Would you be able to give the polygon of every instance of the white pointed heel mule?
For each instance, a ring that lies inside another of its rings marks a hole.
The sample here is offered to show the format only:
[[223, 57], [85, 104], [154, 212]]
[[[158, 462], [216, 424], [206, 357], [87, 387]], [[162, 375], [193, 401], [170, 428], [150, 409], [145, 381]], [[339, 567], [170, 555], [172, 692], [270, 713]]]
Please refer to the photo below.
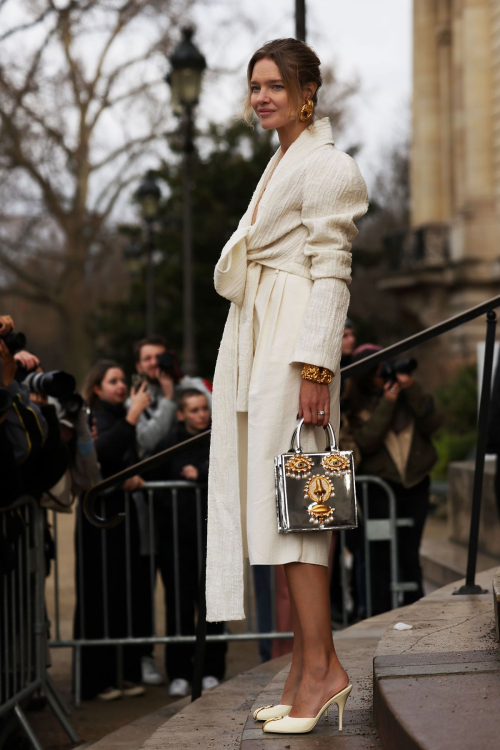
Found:
[[342, 723], [344, 707], [352, 689], [352, 684], [349, 685], [327, 701], [315, 717], [311, 717], [301, 718], [288, 716], [280, 718], [271, 718], [266, 721], [263, 726], [263, 731], [270, 733], [297, 734], [310, 732], [317, 724], [323, 713], [328, 714], [328, 709], [332, 704], [336, 703], [339, 711], [339, 731], [342, 731]]
[[288, 716], [292, 707], [291, 705], [280, 704], [276, 705], [272, 704], [270, 705], [256, 709], [253, 714], [253, 718], [258, 721], [266, 721], [270, 719], [280, 718]]

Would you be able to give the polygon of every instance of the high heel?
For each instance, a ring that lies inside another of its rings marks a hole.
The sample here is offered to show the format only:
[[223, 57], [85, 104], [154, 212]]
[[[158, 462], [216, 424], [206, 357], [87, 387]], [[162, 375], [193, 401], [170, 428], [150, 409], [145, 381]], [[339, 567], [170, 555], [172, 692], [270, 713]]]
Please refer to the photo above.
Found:
[[292, 706], [290, 705], [281, 704], [277, 705], [272, 704], [270, 705], [256, 709], [253, 714], [253, 718], [258, 721], [264, 721], [276, 718], [282, 718], [288, 716], [291, 710]]
[[273, 733], [282, 733], [286, 734], [305, 733], [310, 732], [317, 724], [323, 713], [327, 714], [328, 709], [332, 704], [336, 703], [339, 711], [339, 731], [342, 731], [343, 723], [342, 725], [344, 707], [352, 689], [352, 684], [349, 685], [327, 701], [315, 717], [309, 717], [303, 718], [286, 716], [282, 718], [271, 718], [266, 721], [262, 727], [264, 732]]

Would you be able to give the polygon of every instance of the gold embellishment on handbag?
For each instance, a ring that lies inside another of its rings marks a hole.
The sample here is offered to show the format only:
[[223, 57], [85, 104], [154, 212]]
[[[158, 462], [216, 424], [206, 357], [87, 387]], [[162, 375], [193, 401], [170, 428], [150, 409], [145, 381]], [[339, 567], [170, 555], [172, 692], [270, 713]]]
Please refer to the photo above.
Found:
[[312, 365], [304, 364], [301, 373], [301, 377], [304, 379], [322, 384], [330, 384], [333, 378], [333, 372], [327, 368]]
[[285, 464], [286, 472], [286, 476], [294, 478], [298, 480], [306, 477], [311, 476], [311, 470], [314, 462], [307, 456], [302, 454], [298, 454], [291, 457]]
[[325, 471], [327, 476], [339, 476], [344, 474], [349, 471], [350, 467], [348, 458], [339, 453], [332, 452], [332, 453], [322, 457], [321, 464]]
[[308, 505], [309, 522], [313, 524], [322, 526], [327, 525], [333, 521], [333, 508], [327, 504], [329, 499], [335, 494], [334, 489], [329, 479], [323, 475], [313, 475], [307, 482], [304, 491], [304, 499], [313, 501]]
[[[357, 527], [357, 512], [353, 452], [338, 449], [333, 428], [329, 422], [324, 428], [327, 438], [325, 451], [304, 452], [301, 445], [301, 431], [304, 426], [304, 419], [300, 419], [292, 436], [289, 450], [285, 453], [276, 456], [274, 462], [278, 533], [314, 533], [330, 531], [334, 529], [348, 529]], [[304, 481], [297, 481], [297, 477]]]

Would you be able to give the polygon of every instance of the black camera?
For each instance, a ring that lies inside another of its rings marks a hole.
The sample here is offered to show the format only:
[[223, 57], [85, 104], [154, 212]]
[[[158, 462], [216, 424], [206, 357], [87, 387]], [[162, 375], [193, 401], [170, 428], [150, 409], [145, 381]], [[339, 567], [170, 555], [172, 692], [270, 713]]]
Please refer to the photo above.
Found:
[[84, 401], [81, 395], [77, 393], [72, 393], [72, 394], [57, 398], [58, 401], [61, 406], [62, 412], [70, 418], [75, 418], [80, 412], [84, 405]]
[[45, 397], [50, 396], [59, 400], [70, 399], [75, 396], [74, 391], [76, 387], [76, 382], [73, 376], [63, 371], [53, 371], [49, 372], [32, 372], [26, 375], [23, 380], [25, 384], [31, 392]]
[[0, 328], [0, 336], [4, 341], [11, 354], [13, 355], [20, 351], [24, 350], [26, 346], [26, 338], [24, 334], [20, 332], [11, 331], [7, 334], [3, 334]]
[[13, 402], [12, 397], [8, 390], [4, 388], [0, 387], [0, 416], [4, 415], [8, 412], [11, 407]]
[[384, 382], [388, 382], [395, 383], [397, 380], [397, 374], [406, 374], [410, 375], [418, 366], [418, 361], [414, 358], [408, 358], [403, 360], [386, 361], [383, 365], [380, 375], [383, 378]]
[[170, 374], [175, 364], [173, 356], [170, 353], [166, 352], [157, 357], [157, 364], [161, 371]]

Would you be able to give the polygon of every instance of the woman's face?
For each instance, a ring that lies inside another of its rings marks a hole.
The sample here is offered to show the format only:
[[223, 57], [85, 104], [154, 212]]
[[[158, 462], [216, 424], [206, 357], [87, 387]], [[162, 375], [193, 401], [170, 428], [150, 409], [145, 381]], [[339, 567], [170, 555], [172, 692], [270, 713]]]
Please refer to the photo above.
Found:
[[266, 130], [280, 128], [290, 123], [290, 104], [288, 94], [286, 90], [278, 67], [274, 61], [269, 59], [262, 59], [257, 62], [253, 69], [250, 85], [251, 91], [251, 104], [259, 119], [261, 126]]
[[100, 399], [114, 405], [123, 403], [126, 399], [127, 395], [127, 387], [124, 372], [119, 368], [110, 368], [107, 371], [100, 385], [94, 387], [95, 392]]

